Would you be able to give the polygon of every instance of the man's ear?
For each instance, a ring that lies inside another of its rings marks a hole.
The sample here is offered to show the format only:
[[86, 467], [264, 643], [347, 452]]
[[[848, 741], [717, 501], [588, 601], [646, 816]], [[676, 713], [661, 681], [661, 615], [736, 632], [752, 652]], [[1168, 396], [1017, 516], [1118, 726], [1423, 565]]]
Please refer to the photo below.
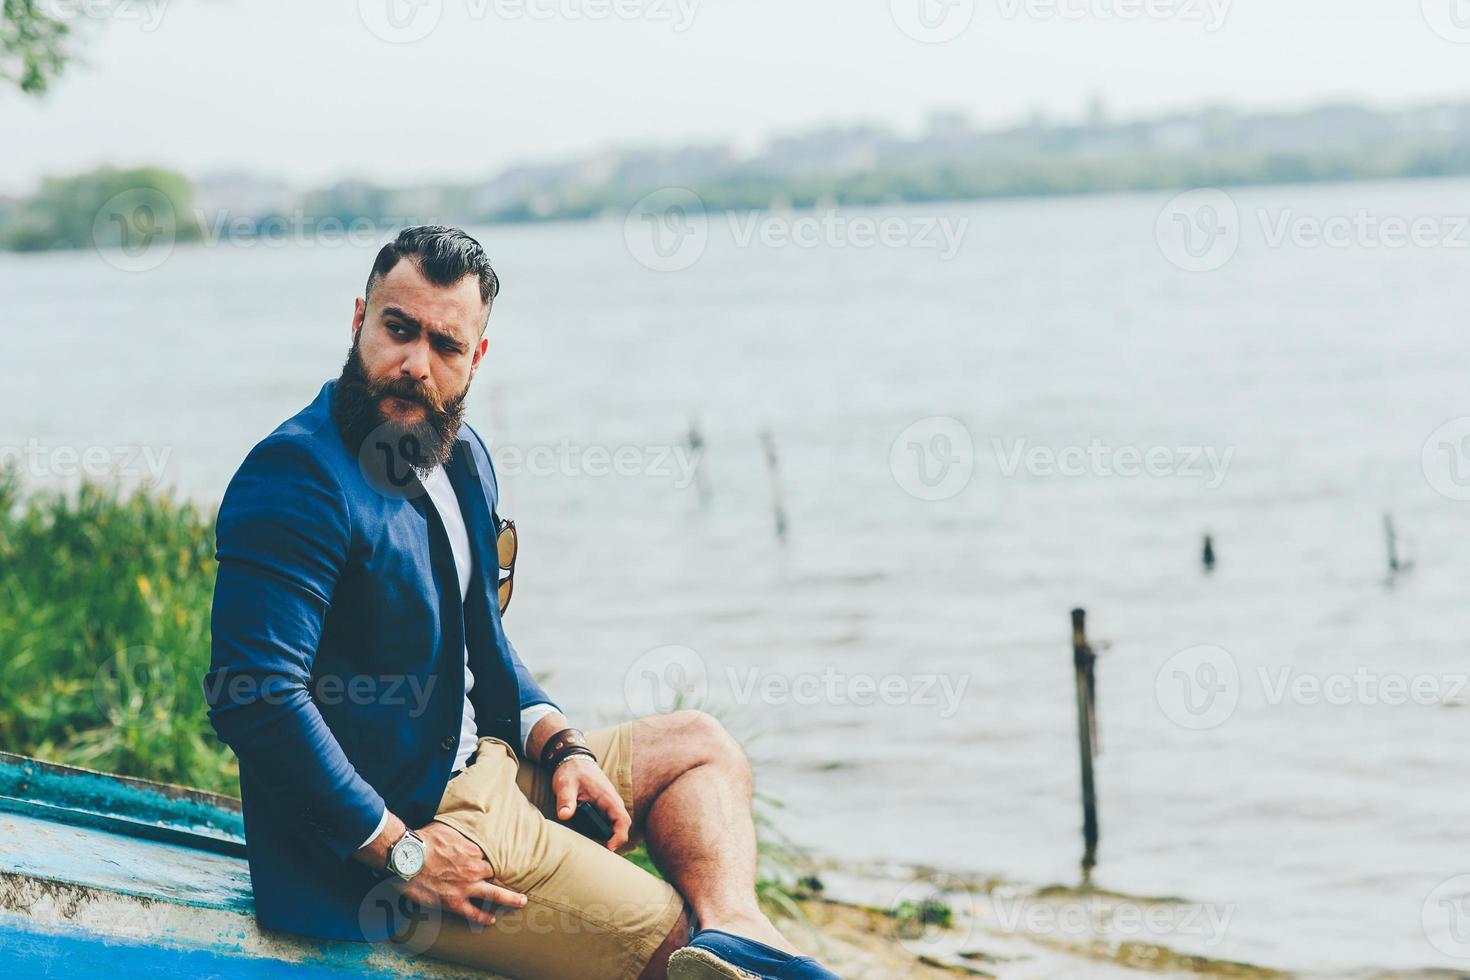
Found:
[[366, 304], [364, 298], [359, 298], [355, 300], [354, 313], [351, 326], [351, 330], [355, 339], [359, 333], [365, 320]]
[[474, 349], [472, 357], [471, 376], [477, 371], [484, 356], [488, 348], [488, 338], [482, 335], [479, 339]]

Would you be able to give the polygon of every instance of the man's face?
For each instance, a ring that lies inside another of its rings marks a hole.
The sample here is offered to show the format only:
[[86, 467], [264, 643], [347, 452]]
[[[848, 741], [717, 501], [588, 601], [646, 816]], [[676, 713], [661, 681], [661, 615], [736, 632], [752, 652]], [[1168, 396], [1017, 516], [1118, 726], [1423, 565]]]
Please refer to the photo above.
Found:
[[[367, 377], [373, 383], [396, 382], [406, 391], [412, 384], [432, 404], [442, 406], [465, 393], [487, 349], [487, 340], [481, 335], [486, 316], [476, 276], [467, 276], [451, 286], [438, 286], [428, 281], [411, 258], [401, 258], [388, 274], [374, 284], [369, 299], [356, 301], [352, 330]], [[422, 401], [389, 395], [378, 404], [383, 418], [407, 429], [425, 422], [429, 409]]]
[[336, 387], [333, 411], [348, 450], [358, 453], [371, 477], [388, 477], [392, 486], [401, 488], [402, 467], [394, 467], [394, 460], [424, 472], [449, 461], [462, 422], [469, 383], [483, 358], [488, 342], [480, 335], [486, 314], [475, 275], [447, 287], [433, 285], [422, 274], [414, 261], [402, 257], [391, 271], [372, 286], [370, 300], [357, 300], [352, 324], [353, 344]]

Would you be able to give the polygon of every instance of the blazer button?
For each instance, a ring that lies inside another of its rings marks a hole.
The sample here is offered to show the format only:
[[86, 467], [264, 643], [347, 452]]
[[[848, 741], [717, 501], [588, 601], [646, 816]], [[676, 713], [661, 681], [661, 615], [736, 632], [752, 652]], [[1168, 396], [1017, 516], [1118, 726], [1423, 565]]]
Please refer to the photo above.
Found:
[[441, 741], [441, 748], [446, 751], [453, 750], [457, 744], [457, 738], [451, 735], [449, 736], [445, 736]]

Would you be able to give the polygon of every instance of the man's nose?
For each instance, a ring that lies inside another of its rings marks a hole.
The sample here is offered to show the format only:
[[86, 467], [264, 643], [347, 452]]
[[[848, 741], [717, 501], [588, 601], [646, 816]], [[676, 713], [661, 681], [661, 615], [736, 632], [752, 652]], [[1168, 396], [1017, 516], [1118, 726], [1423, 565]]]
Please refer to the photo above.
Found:
[[401, 375], [423, 382], [429, 380], [429, 367], [430, 361], [427, 344], [423, 343], [410, 344], [401, 365]]

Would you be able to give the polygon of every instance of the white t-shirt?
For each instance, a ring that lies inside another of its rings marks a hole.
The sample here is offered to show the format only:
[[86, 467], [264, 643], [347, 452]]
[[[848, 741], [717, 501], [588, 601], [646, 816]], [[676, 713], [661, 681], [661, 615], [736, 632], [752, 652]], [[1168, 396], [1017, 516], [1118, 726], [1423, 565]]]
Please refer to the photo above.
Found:
[[[466, 599], [473, 569], [473, 558], [464, 518], [452, 484], [442, 466], [433, 469], [421, 480], [444, 526], [454, 559], [462, 600]], [[463, 769], [476, 748], [478, 738], [473, 705], [468, 697], [474, 681], [468, 662], [467, 646], [464, 651], [465, 692], [459, 741], [451, 772]], [[532, 728], [542, 718], [556, 709], [551, 705], [543, 702], [527, 706], [520, 713], [520, 738], [523, 753]], [[387, 824], [386, 808], [376, 828], [362, 846], [373, 841]]]

